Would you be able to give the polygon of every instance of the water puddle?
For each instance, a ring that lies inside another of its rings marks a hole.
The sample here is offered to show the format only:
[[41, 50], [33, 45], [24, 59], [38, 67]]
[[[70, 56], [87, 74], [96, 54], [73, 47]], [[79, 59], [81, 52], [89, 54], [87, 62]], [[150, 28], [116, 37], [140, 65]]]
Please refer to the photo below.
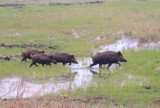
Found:
[[78, 64], [74, 64], [69, 67], [70, 71], [73, 72], [77, 72], [77, 75], [75, 77], [73, 82], [76, 84], [74, 84], [75, 88], [80, 87], [86, 88], [91, 83], [93, 74], [95, 73], [99, 73], [99, 69], [98, 65], [93, 67], [94, 68], [89, 68], [90, 63], [92, 63], [92, 62], [91, 58], [85, 58], [81, 59], [78, 59]]
[[128, 39], [124, 37], [120, 38], [122, 39], [116, 41], [116, 42], [112, 44], [106, 45], [100, 47], [101, 49], [101, 51], [105, 51], [110, 50], [115, 51], [119, 51], [131, 49], [135, 50], [146, 49], [146, 48], [149, 49], [155, 48], [159, 46], [160, 46], [160, 42], [159, 41], [157, 42], [151, 42], [141, 43], [137, 40], [136, 39], [132, 40]]
[[71, 84], [70, 82], [60, 83], [52, 83], [52, 82], [41, 84], [43, 83], [34, 83], [25, 81], [18, 77], [12, 77], [10, 78], [6, 78], [1, 80], [0, 85], [0, 96], [2, 99], [6, 99], [19, 98], [17, 97], [22, 98], [28, 98], [34, 96], [42, 96], [48, 93], [54, 93], [58, 91], [63, 89], [67, 89], [69, 88]]
[[[92, 62], [92, 60], [89, 56], [89, 58], [78, 58], [78, 64], [73, 64], [70, 66], [65, 67], [72, 73], [77, 73], [72, 81], [58, 82], [53, 82], [39, 83], [35, 83], [27, 81], [25, 81], [22, 79], [18, 77], [15, 77], [5, 78], [0, 81], [0, 98], [7, 99], [20, 97], [23, 98], [28, 98], [34, 96], [42, 96], [49, 93], [56, 93], [61, 90], [74, 89], [79, 88], [77, 87], [87, 88], [90, 84], [92, 82], [93, 74], [98, 73], [99, 73], [99, 67], [98, 65], [94, 66], [91, 68], [89, 68], [89, 66]], [[105, 45], [106, 46], [101, 46], [98, 52], [109, 50], [116, 51], [120, 51], [124, 50], [133, 49], [137, 50], [143, 48], [154, 48], [160, 46], [160, 42], [154, 42], [139, 44], [139, 41], [135, 40], [130, 40], [126, 38], [123, 37], [122, 39], [118, 40], [113, 44]], [[128, 84], [137, 84], [140, 86], [142, 86], [145, 81], [145, 79], [142, 79], [141, 81], [140, 77], [135, 76], [131, 75], [128, 75], [128, 79], [120, 82], [120, 87], [123, 87]], [[112, 68], [116, 67], [116, 65], [114, 66], [113, 64]]]

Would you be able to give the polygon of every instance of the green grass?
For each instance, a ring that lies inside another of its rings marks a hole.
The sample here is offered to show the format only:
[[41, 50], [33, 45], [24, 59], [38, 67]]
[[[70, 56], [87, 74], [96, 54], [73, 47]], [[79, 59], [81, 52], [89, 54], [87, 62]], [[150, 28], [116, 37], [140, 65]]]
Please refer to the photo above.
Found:
[[[13, 7], [0, 7], [0, 43], [11, 44], [41, 44], [49, 46], [58, 46], [58, 49], [53, 50], [44, 48], [38, 48], [41, 50], [45, 50], [47, 53], [57, 51], [65, 52], [73, 54], [77, 57], [89, 57], [92, 51], [102, 45], [111, 43], [123, 36], [130, 38], [138, 39], [142, 42], [151, 41], [160, 41], [160, 1], [142, 1], [120, 0], [122, 1], [110, 2], [106, 2], [102, 4], [93, 4], [95, 5], [88, 4], [64, 6], [32, 5], [28, 5], [21, 8]], [[159, 77], [160, 69], [160, 51], [155, 49], [151, 50], [145, 50], [135, 51], [131, 50], [127, 51], [123, 51], [124, 56], [127, 58], [128, 62], [122, 64], [122, 68], [118, 67], [110, 74], [106, 69], [102, 69], [101, 73], [94, 76], [92, 85], [84, 91], [83, 89], [79, 88], [72, 92], [74, 96], [78, 96], [84, 99], [90, 97], [105, 96], [114, 101], [121, 107], [129, 107], [131, 106], [140, 108], [145, 107], [156, 99], [160, 99], [160, 81]], [[31, 61], [21, 62], [19, 57], [18, 61], [11, 61], [9, 62], [1, 60], [0, 63], [0, 77], [15, 76], [22, 76], [28, 78], [34, 75], [40, 80], [44, 77], [48, 78], [53, 77], [53, 78], [65, 75], [69, 73], [67, 69], [60, 64], [51, 66], [42, 67], [42, 66], [29, 68]], [[21, 50], [25, 50], [28, 48], [4, 48], [0, 48], [1, 55], [5, 56], [9, 55], [20, 54]], [[150, 90], [147, 90], [140, 86], [140, 81], [145, 86], [149, 86], [154, 87]], [[79, 39], [72, 35], [73, 30], [81, 37]], [[94, 39], [99, 36], [103, 39], [99, 41]], [[119, 31], [123, 31], [123, 34], [115, 34]], [[124, 86], [121, 88], [121, 82], [125, 82]], [[16, 32], [20, 34], [20, 36], [16, 36]], [[64, 95], [68, 95], [66, 91]]]
[[[62, 6], [34, 6], [36, 5], [21, 7], [23, 8], [7, 7], [0, 7], [1, 13], [0, 21], [1, 23], [1, 36], [4, 36], [8, 34], [13, 34], [16, 32], [20, 33], [24, 38], [30, 34], [37, 35], [31, 37], [33, 38], [38, 36], [43, 37], [38, 41], [42, 40], [46, 40], [45, 38], [48, 34], [53, 35], [56, 37], [66, 37], [66, 38], [71, 37], [71, 30], [73, 29], [77, 31], [81, 36], [81, 38], [91, 37], [95, 37], [97, 35], [101, 35], [102, 32], [104, 32], [103, 36], [108, 36], [106, 32], [110, 32], [110, 34], [117, 32], [117, 31], [125, 29], [126, 32], [131, 30], [135, 31], [139, 37], [145, 38], [150, 36], [149, 34], [154, 33], [159, 34], [157, 30], [159, 29], [159, 2], [137, 2], [123, 1], [118, 2], [107, 2], [103, 4], [92, 5], [88, 4], [84, 5]], [[80, 34], [84, 31], [88, 32], [84, 34]], [[148, 31], [149, 28], [152, 31]], [[69, 33], [67, 37], [66, 33]], [[21, 40], [25, 40], [22, 37]]]
[[53, 78], [61, 75], [65, 75], [68, 74], [68, 70], [60, 64], [58, 65], [52, 64], [52, 66], [47, 66], [46, 64], [43, 68], [43, 66], [39, 64], [38, 67], [34, 66], [33, 65], [30, 69], [29, 66], [31, 63], [32, 62], [28, 60], [27, 62], [15, 61], [5, 61], [1, 60], [0, 63], [0, 71], [1, 75], [0, 73], [1, 79], [2, 77], [13, 76], [18, 76], [26, 78], [29, 78], [33, 76], [33, 75], [38, 79], [36, 80], [40, 79], [45, 78], [50, 78], [54, 77]]
[[[95, 98], [93, 97], [103, 96], [107, 97], [110, 100], [114, 100], [118, 105], [119, 106], [124, 105], [128, 107], [132, 106], [138, 108], [142, 107], [146, 107], [152, 102], [157, 99], [160, 99], [160, 88], [159, 69], [157, 72], [156, 68], [160, 66], [160, 57], [159, 55], [160, 51], [154, 50], [148, 50], [132, 51], [134, 50], [126, 51], [124, 52], [124, 56], [127, 58], [128, 62], [122, 64], [122, 67], [118, 67], [111, 72], [107, 71], [107, 69], [102, 69], [99, 75], [94, 75], [94, 78], [91, 85], [88, 89], [84, 90], [85, 89], [77, 89], [72, 93], [70, 93], [74, 96], [77, 96], [83, 98], [81, 99], [86, 99], [90, 97]], [[145, 89], [146, 86], [151, 86], [151, 89]], [[123, 82], [123, 87], [122, 85]]]

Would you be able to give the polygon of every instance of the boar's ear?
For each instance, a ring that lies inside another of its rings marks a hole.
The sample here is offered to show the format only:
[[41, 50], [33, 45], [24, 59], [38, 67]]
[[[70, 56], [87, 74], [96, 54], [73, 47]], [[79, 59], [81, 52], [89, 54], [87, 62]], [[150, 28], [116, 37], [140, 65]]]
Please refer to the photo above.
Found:
[[72, 59], [74, 56], [75, 55], [71, 55]]
[[118, 51], [118, 55], [122, 55], [120, 51]]

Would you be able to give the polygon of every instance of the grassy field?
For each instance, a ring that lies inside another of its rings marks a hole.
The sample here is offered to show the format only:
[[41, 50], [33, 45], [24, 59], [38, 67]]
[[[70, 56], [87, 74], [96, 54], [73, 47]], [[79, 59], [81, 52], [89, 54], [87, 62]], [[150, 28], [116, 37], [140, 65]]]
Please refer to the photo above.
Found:
[[[156, 107], [156, 104], [154, 107], [153, 102], [160, 99], [159, 92], [160, 94], [160, 87], [159, 72], [160, 72], [159, 68], [160, 62], [159, 51], [153, 50], [148, 51], [144, 50], [140, 51], [135, 51], [131, 50], [124, 53], [127, 59], [128, 59], [128, 63], [124, 64], [123, 63], [123, 68], [118, 68], [110, 72], [105, 69], [102, 69], [101, 73], [97, 75], [94, 75], [94, 79], [91, 85], [88, 89], [85, 90], [81, 89], [75, 90], [74, 93], [70, 93], [74, 96], [79, 96], [82, 98], [87, 98], [89, 97], [94, 99], [95, 98], [99, 96], [102, 98], [105, 97], [109, 100], [111, 105], [113, 104], [119, 107], [132, 107], [137, 108]], [[158, 108], [159, 103], [158, 105], [157, 103], [157, 108]]]
[[[58, 46], [54, 49], [46, 48], [47, 47], [34, 48], [36, 49], [45, 50], [46, 53], [58, 51], [74, 54], [76, 58], [85, 57], [89, 57], [91, 52], [95, 49], [99, 48], [102, 45], [112, 43], [124, 36], [131, 39], [138, 39], [142, 43], [160, 41], [160, 0], [124, 0], [112, 1], [105, 0], [105, 3], [95, 4], [81, 4], [65, 6], [63, 5], [56, 6], [47, 4], [52, 3], [48, 0], [44, 3], [40, 1], [36, 3], [32, 1], [25, 1], [26, 6], [16, 7], [11, 6], [5, 7], [0, 6], [0, 44], [12, 45], [15, 44], [21, 45], [26, 44], [28, 45], [32, 44], [50, 46]], [[145, 50], [134, 51], [134, 50], [123, 51], [123, 54], [128, 61], [127, 63], [123, 63], [122, 66], [117, 68], [111, 72], [103, 68], [99, 74], [94, 76], [91, 85], [86, 89], [79, 88], [75, 90], [63, 91], [58, 94], [49, 94], [42, 98], [33, 98], [26, 100], [8, 100], [6, 101], [0, 100], [0, 104], [5, 107], [17, 106], [17, 108], [26, 107], [32, 105], [35, 107], [50, 107], [54, 105], [57, 107], [74, 107], [70, 105], [73, 104], [75, 108], [83, 107], [104, 107], [141, 108], [158, 108], [160, 105], [160, 50], [155, 49], [149, 50], [145, 49]], [[0, 60], [0, 76], [1, 78], [9, 76], [20, 76], [25, 78], [29, 78], [36, 74], [35, 79], [41, 80], [44, 78], [56, 78], [68, 75], [69, 71], [65, 67], [60, 64], [56, 65], [41, 67], [43, 66], [29, 68], [31, 61], [21, 62], [19, 57], [18, 60], [8, 61]], [[15, 47], [11, 48], [0, 47], [1, 56], [16, 55], [30, 48], [19, 48]], [[0, 4], [7, 3], [22, 3], [12, 0], [0, 0]], [[97, 36], [100, 40], [96, 40]], [[67, 2], [74, 2], [70, 0]], [[56, 2], [58, 1], [51, 1]]]

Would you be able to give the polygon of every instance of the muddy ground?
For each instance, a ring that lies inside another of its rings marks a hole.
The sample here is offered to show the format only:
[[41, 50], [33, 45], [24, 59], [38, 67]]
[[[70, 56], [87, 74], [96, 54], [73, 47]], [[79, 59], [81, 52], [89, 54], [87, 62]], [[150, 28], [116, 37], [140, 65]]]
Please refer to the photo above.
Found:
[[8, 44], [2, 43], [1, 45], [0, 43], [0, 47], [9, 48], [40, 48], [53, 49], [54, 50], [58, 48], [60, 46], [49, 46], [41, 44]]
[[[41, 44], [8, 44], [2, 43], [1, 42], [0, 47], [5, 48], [18, 48], [31, 49], [35, 49], [39, 48], [44, 49], [52, 49], [53, 50], [60, 49], [60, 47], [58, 46], [49, 46]], [[21, 53], [19, 54], [17, 54], [5, 56], [0, 56], [0, 60], [4, 60], [8, 61], [12, 60], [16, 60], [20, 58], [21, 58]]]
[[85, 108], [90, 106], [91, 107], [101, 107], [112, 106], [116, 106], [118, 105], [114, 102], [116, 101], [112, 101], [108, 98], [104, 96], [93, 97], [92, 99], [92, 97], [85, 99], [77, 98], [70, 96], [65, 97], [65, 96], [59, 98], [55, 98], [53, 95], [53, 97], [49, 97], [45, 98], [47, 97], [41, 98], [35, 97], [27, 99], [18, 99], [12, 100], [14, 99], [10, 100], [0, 100], [0, 105], [1, 103], [2, 108], [32, 108], [30, 107], [35, 108], [56, 108], [54, 107], [59, 108]]

